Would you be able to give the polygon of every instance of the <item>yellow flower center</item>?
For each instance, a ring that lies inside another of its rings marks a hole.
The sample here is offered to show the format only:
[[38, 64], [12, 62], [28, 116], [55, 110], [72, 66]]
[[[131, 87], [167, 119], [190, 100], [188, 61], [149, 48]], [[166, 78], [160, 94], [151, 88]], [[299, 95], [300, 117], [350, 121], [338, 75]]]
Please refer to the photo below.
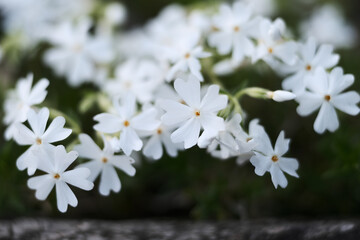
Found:
[[233, 32], [239, 32], [240, 31], [240, 27], [238, 26], [234, 26], [233, 30], [235, 31]]
[[277, 162], [279, 160], [278, 156], [274, 155], [273, 155], [271, 159], [273, 162]]
[[101, 160], [103, 163], [107, 163], [108, 161], [109, 160], [105, 157], [104, 156]]
[[53, 177], [55, 178], [53, 179], [59, 179], [60, 177], [61, 176], [57, 173], [56, 174], [55, 173]]
[[198, 117], [200, 116], [200, 111], [198, 110], [196, 111], [195, 112], [195, 116]]
[[324, 98], [326, 101], [330, 101], [331, 100], [331, 96], [329, 95], [325, 95]]
[[160, 128], [157, 129], [157, 134], [160, 134], [158, 135], [162, 134], [162, 129]]
[[269, 47], [271, 48], [268, 48], [268, 51], [271, 55], [273, 52], [273, 48]]
[[307, 71], [311, 71], [312, 70], [312, 66], [308, 64], [308, 66], [307, 64], [305, 68]]
[[125, 120], [123, 124], [126, 128], [127, 127], [130, 125], [130, 122], [127, 120]]
[[191, 53], [186, 53], [185, 56], [186, 59], [189, 59], [191, 55], [189, 54]]
[[37, 145], [41, 145], [42, 144], [42, 140], [40, 138], [36, 138], [36, 140], [35, 140]]

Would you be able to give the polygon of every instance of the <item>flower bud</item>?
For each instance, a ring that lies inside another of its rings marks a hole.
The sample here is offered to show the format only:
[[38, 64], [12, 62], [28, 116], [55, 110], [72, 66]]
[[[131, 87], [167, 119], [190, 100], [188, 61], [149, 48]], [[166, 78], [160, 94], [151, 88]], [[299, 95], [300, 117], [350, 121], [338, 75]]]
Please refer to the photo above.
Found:
[[274, 100], [274, 101], [281, 102], [295, 99], [296, 95], [293, 93], [286, 91], [281, 90], [277, 90], [273, 92], [271, 91], [267, 92], [267, 97]]

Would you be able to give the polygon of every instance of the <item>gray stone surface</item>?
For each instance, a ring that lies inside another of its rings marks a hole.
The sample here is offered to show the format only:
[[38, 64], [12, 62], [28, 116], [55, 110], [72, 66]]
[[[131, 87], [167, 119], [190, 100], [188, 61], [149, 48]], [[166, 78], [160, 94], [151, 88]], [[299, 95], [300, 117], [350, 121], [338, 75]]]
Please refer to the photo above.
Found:
[[320, 240], [324, 239], [337, 240], [355, 240], [360, 239], [360, 221], [356, 220], [328, 221], [296, 221], [270, 220], [248, 221], [208, 222], [174, 221], [152, 221], [148, 220], [120, 221], [78, 220], [23, 219], [9, 221], [3, 220], [0, 221], [0, 239], [52, 240], [64, 240], [68, 239], [91, 240], [116, 239], [123, 240], [198, 240], [240, 240], [244, 239], [255, 240], [295, 240], [299, 239], [312, 240]]

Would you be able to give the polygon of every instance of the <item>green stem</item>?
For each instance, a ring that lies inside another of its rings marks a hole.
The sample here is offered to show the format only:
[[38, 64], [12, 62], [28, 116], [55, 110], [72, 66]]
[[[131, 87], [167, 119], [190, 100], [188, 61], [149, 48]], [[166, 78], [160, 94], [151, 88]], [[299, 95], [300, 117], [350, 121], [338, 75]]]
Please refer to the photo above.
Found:
[[239, 90], [236, 94], [235, 92], [234, 98], [239, 100], [243, 95], [247, 95], [251, 97], [258, 98], [267, 98], [267, 96], [266, 94], [271, 90], [263, 89], [265, 88], [253, 87], [249, 87], [251, 88], [247, 88]]

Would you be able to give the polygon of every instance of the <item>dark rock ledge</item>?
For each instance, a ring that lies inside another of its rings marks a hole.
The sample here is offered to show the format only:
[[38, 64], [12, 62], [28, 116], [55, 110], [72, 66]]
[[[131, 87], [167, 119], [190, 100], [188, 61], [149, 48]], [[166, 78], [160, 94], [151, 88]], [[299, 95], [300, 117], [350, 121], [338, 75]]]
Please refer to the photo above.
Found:
[[92, 240], [114, 239], [125, 240], [232, 240], [295, 240], [299, 239], [312, 240], [356, 240], [360, 239], [360, 220], [308, 221], [263, 220], [249, 221], [204, 222], [199, 222], [168, 220], [155, 221], [147, 220], [115, 221], [87, 220], [61, 220], [39, 219], [19, 219], [17, 220], [0, 220], [0, 239], [51, 240], [81, 239]]

